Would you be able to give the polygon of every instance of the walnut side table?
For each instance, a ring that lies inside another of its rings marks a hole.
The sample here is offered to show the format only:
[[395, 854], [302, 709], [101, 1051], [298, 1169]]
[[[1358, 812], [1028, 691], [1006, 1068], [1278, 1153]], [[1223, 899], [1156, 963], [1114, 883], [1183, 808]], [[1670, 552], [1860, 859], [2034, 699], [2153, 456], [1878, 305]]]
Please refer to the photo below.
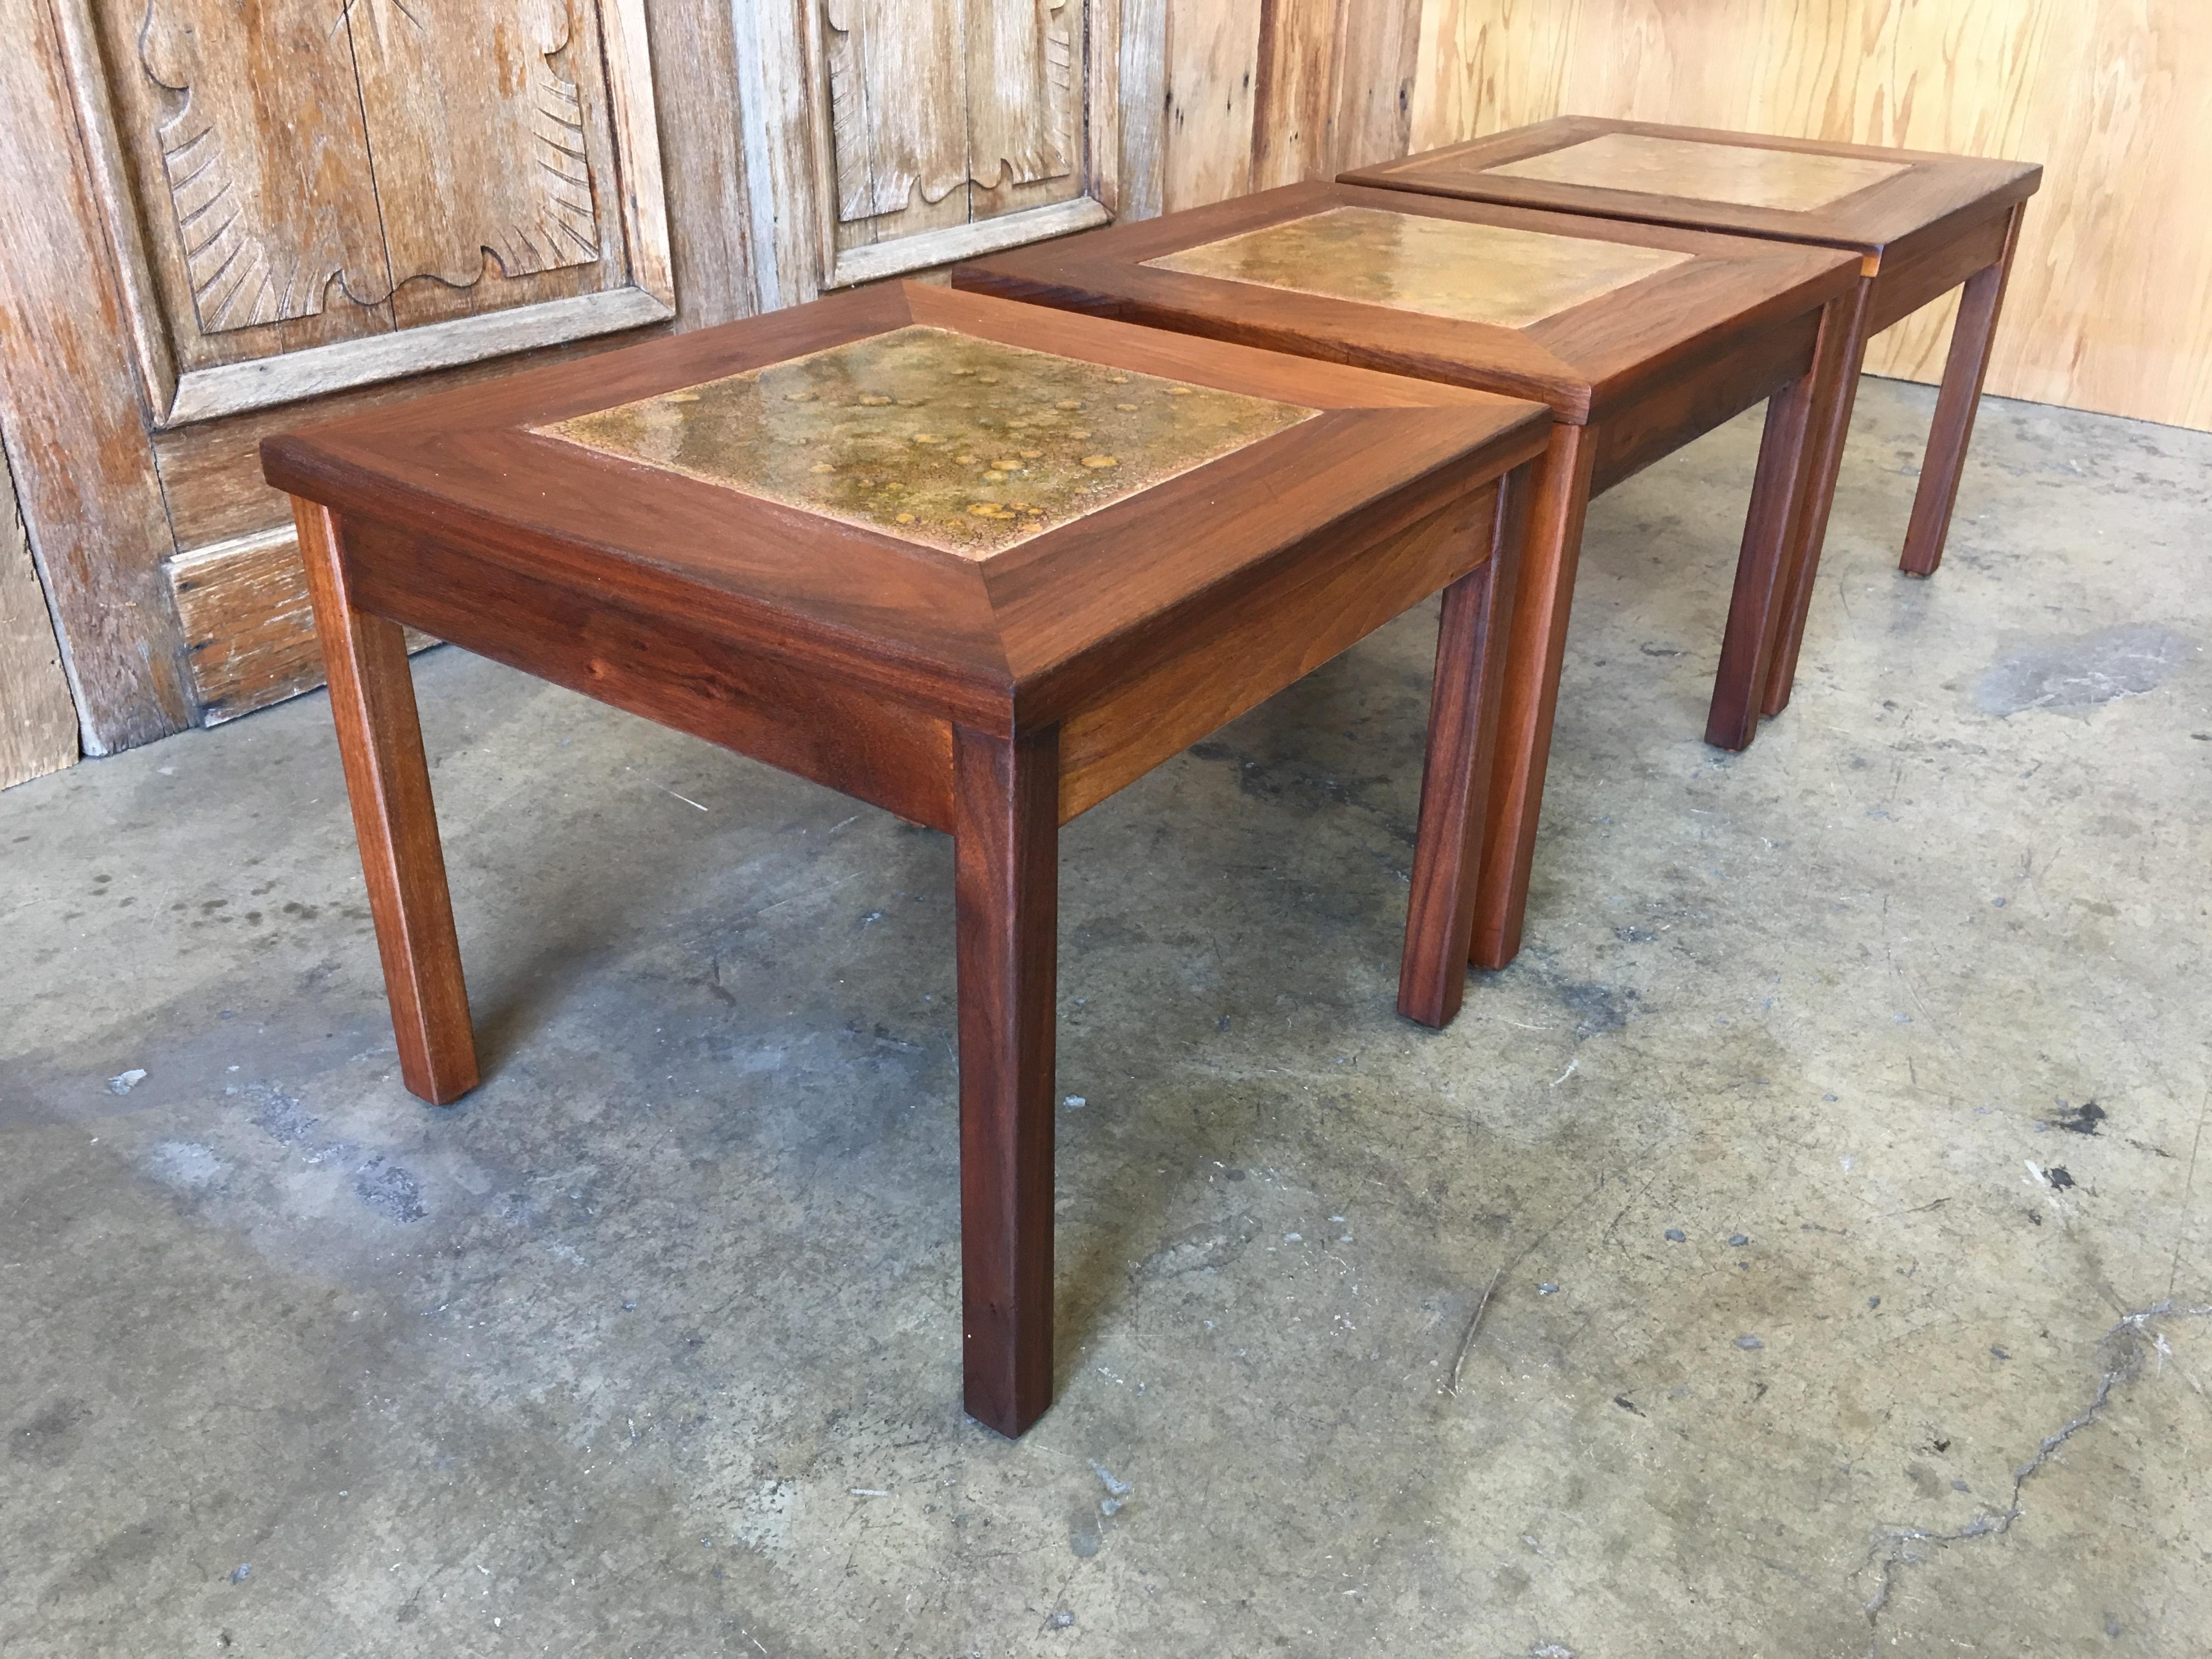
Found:
[[1486, 969], [1508, 964], [1519, 949], [1579, 545], [1589, 499], [1762, 399], [1770, 404], [1705, 734], [1709, 743], [1735, 750], [1752, 742], [1781, 617], [1780, 599], [1802, 507], [1820, 492], [1806, 428], [1843, 373], [1856, 260], [1837, 252], [1338, 185], [1310, 182], [1035, 246], [957, 269], [957, 288], [1545, 401], [1557, 421], [1539, 477], [1511, 637], [1471, 959]]
[[1867, 340], [1956, 287], [1962, 294], [1900, 562], [1908, 575], [1932, 575], [1942, 558], [2027, 200], [2040, 185], [2039, 165], [1652, 124], [1569, 116], [1343, 174], [1346, 182], [1837, 248], [1859, 255], [1862, 276], [1851, 315], [1849, 372], [1814, 418], [1812, 442], [1826, 464], [1794, 557], [1780, 639], [1761, 706], [1771, 715], [1787, 707]]
[[478, 1080], [469, 1012], [402, 629], [405, 624], [951, 833], [955, 842], [965, 1406], [981, 1422], [1017, 1436], [1048, 1406], [1053, 1389], [1054, 1060], [1058, 827], [1441, 589], [1445, 597], [1401, 996], [1432, 1024], [1457, 1006], [1472, 923], [1474, 854], [1505, 653], [1484, 649], [1491, 615], [1509, 611], [1527, 467], [1544, 450], [1549, 416], [1538, 404], [907, 284], [895, 284], [386, 408], [264, 444], [265, 476], [295, 501], [406, 1086], [430, 1102], [451, 1102]]

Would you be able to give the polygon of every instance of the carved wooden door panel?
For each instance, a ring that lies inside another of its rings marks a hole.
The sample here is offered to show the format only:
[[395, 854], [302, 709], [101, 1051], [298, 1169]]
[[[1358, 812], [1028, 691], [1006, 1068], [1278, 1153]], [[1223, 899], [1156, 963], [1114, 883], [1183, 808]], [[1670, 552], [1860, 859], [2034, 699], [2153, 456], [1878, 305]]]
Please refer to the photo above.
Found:
[[117, 248], [142, 284], [134, 319], [157, 426], [167, 428], [343, 387], [668, 316], [672, 308], [658, 191], [626, 225], [621, 169], [659, 160], [626, 140], [624, 115], [652, 117], [641, 15], [592, 0], [64, 0], [84, 33], [77, 96], [117, 177], [107, 196]]
[[749, 115], [748, 128], [775, 182], [777, 234], [757, 240], [775, 251], [776, 267], [767, 274], [775, 300], [786, 304], [829, 289], [898, 274], [1108, 222], [1115, 210], [1120, 119], [1116, 97], [1121, 7], [1117, 0], [739, 0], [763, 68], [763, 95]]
[[104, 253], [118, 295], [111, 328], [136, 381], [143, 459], [169, 534], [160, 574], [182, 641], [137, 597], [142, 652], [180, 651], [182, 672], [162, 720], [224, 719], [320, 682], [320, 665], [284, 501], [260, 484], [256, 447], [264, 434], [341, 406], [405, 393], [422, 375], [671, 319], [675, 301], [643, 0], [55, 0], [50, 22], [80, 149], [64, 160], [89, 200], [86, 238]]

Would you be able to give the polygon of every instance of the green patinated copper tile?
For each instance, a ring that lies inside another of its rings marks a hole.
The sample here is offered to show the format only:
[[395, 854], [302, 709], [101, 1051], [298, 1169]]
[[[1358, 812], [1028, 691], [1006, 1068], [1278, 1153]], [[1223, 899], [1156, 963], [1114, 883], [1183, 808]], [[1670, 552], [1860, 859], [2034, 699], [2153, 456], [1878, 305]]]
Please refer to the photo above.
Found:
[[1366, 208], [1345, 206], [1146, 261], [1155, 267], [1504, 327], [1522, 327], [1681, 263], [1691, 256], [1675, 252]]
[[1909, 170], [1909, 163], [1614, 132], [1486, 170], [1499, 176], [1791, 211], [1808, 211]]
[[1317, 411], [926, 327], [911, 326], [744, 373], [569, 419], [544, 430], [574, 443], [968, 556], [981, 559], [1300, 422]]

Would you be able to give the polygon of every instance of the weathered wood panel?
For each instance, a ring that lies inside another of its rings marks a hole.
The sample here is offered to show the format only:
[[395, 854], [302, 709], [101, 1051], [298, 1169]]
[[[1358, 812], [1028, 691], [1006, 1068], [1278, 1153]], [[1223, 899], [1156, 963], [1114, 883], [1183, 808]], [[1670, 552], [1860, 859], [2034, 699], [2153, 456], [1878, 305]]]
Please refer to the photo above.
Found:
[[741, 70], [731, 6], [699, 0], [647, 0], [652, 76], [665, 117], [659, 125], [678, 328], [706, 326], [751, 314], [757, 310], [754, 182], [738, 117]]
[[1376, 0], [1366, 5], [1346, 0], [1340, 13], [1328, 171], [1330, 177], [1349, 167], [1369, 165], [1404, 155], [1409, 147], [1413, 96], [1418, 73], [1421, 0]]
[[[309, 586], [295, 532], [289, 527], [206, 548], [173, 562], [168, 568], [205, 724], [212, 726], [322, 685], [326, 671], [315, 632]], [[417, 651], [438, 641], [411, 629], [407, 631], [408, 649]]]
[[1168, 80], [1164, 99], [1168, 117], [1163, 208], [1170, 212], [1244, 193], [1251, 188], [1255, 82], [1258, 73], [1261, 9], [1243, 0], [1170, 0], [1167, 24]]
[[1340, 42], [1340, 0], [1264, 0], [1259, 8], [1252, 130], [1250, 185], [1256, 191], [1329, 174], [1336, 68]]
[[189, 370], [617, 287], [628, 280], [597, 5], [591, 0], [510, 0], [505, 16], [489, 15], [477, 0], [358, 0], [333, 14], [323, 0], [271, 0], [247, 8], [221, 0], [149, 0], [148, 6], [101, 5], [106, 70], [91, 96], [112, 100], [118, 139], [137, 166], [149, 219], [145, 239], [180, 368]]
[[[830, 206], [823, 254], [824, 286], [860, 282], [1103, 221], [1103, 210], [1071, 210], [1070, 204], [1112, 198], [1111, 106], [1093, 95], [1118, 79], [1088, 64], [1091, 33], [1104, 21], [1099, 52], [1116, 53], [1115, 5], [1093, 0], [819, 0], [795, 9], [810, 64], [811, 109], [797, 129], [767, 119], [769, 142], [817, 152], [817, 197]], [[752, 6], [754, 28], [779, 35], [787, 24]], [[991, 222], [1028, 215], [1020, 228]], [[1094, 145], [1094, 124], [1106, 137]]]
[[1422, 15], [1420, 0], [1153, 0], [1159, 15], [1159, 82], [1147, 82], [1142, 95], [1164, 107], [1168, 117], [1160, 160], [1161, 198], [1124, 216], [1205, 204], [1237, 194], [1308, 179], [1328, 178], [1347, 167], [1405, 154], [1410, 132]]
[[659, 142], [641, 0], [354, 0], [333, 10], [325, 0], [56, 1], [69, 46], [79, 119], [88, 136], [155, 425], [173, 425], [660, 319], [672, 305]]
[[1118, 95], [1121, 140], [1117, 216], [1132, 219], [1154, 216], [1163, 210], [1167, 155], [1169, 62], [1168, 41], [1171, 0], [1121, 0]]
[[77, 723], [58, 647], [9, 475], [0, 462], [0, 789], [75, 763], [79, 753]]
[[[2204, 212], [2206, 147], [2212, 144], [2212, 8], [2162, 0], [1984, 0], [1974, 5], [1841, 0], [1424, 0], [1412, 118], [1412, 147], [1421, 149], [1567, 112], [1646, 119], [2041, 161], [2045, 187], [2029, 207], [1987, 388], [1999, 393], [2212, 429], [2212, 216]], [[1873, 371], [1931, 381], [1940, 376], [1952, 307], [1947, 302], [1906, 320], [1872, 343]]]
[[77, 692], [84, 746], [96, 755], [149, 740], [188, 724], [191, 713], [160, 562], [171, 549], [158, 479], [146, 439], [126, 306], [104, 237], [96, 173], [75, 115], [65, 52], [52, 9], [40, 0], [0, 0], [0, 31], [11, 47], [0, 59], [0, 131], [10, 134], [7, 185], [0, 193], [0, 393], [21, 507], [35, 538]]

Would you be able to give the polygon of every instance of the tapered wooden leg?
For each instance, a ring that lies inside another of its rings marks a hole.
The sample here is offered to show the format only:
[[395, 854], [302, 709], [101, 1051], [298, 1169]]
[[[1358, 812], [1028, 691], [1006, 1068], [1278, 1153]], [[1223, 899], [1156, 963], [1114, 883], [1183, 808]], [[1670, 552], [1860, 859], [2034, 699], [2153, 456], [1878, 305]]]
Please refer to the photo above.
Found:
[[1901, 562], [1902, 570], [1923, 578], [1935, 573], [1942, 559], [2025, 210], [2023, 203], [2012, 210], [2002, 258], [1971, 277], [1964, 286]]
[[329, 693], [406, 1088], [431, 1103], [449, 1103], [477, 1085], [478, 1072], [450, 898], [403, 631], [395, 622], [356, 609], [350, 602], [336, 514], [318, 504], [295, 499], [295, 520], [328, 679]]
[[1863, 277], [1854, 295], [1844, 302], [1845, 336], [1841, 367], [1823, 388], [1816, 388], [1803, 464], [1802, 495], [1786, 559], [1784, 584], [1777, 626], [1780, 629], [1772, 649], [1761, 700], [1762, 712], [1769, 717], [1781, 714], [1788, 705], [1863, 366], [1873, 279]]
[[1050, 1405], [1053, 1381], [1054, 1015], [1057, 926], [1058, 730], [1004, 738], [956, 727], [954, 762], [965, 1407], [972, 1417], [1009, 1437], [1020, 1436]]
[[1595, 428], [1554, 422], [1548, 449], [1536, 466], [1530, 512], [1510, 625], [1506, 627], [1507, 650], [1469, 957], [1479, 968], [1502, 969], [1518, 954], [1571, 605], [1597, 444]]
[[1845, 366], [1853, 297], [1846, 296], [1825, 307], [1813, 364], [1803, 376], [1771, 398], [1705, 735], [1707, 743], [1735, 751], [1747, 747], [1754, 737], [1776, 647], [1783, 631], [1784, 609], [1794, 557], [1801, 550], [1796, 534], [1802, 508], [1811, 498], [1810, 441], [1813, 416], [1836, 395], [1835, 382]]
[[1401, 1015], [1432, 1028], [1448, 1024], [1462, 1006], [1471, 950], [1474, 911], [1510, 624], [1530, 496], [1529, 470], [1524, 466], [1502, 481], [1487, 562], [1444, 590], [1398, 1007]]

